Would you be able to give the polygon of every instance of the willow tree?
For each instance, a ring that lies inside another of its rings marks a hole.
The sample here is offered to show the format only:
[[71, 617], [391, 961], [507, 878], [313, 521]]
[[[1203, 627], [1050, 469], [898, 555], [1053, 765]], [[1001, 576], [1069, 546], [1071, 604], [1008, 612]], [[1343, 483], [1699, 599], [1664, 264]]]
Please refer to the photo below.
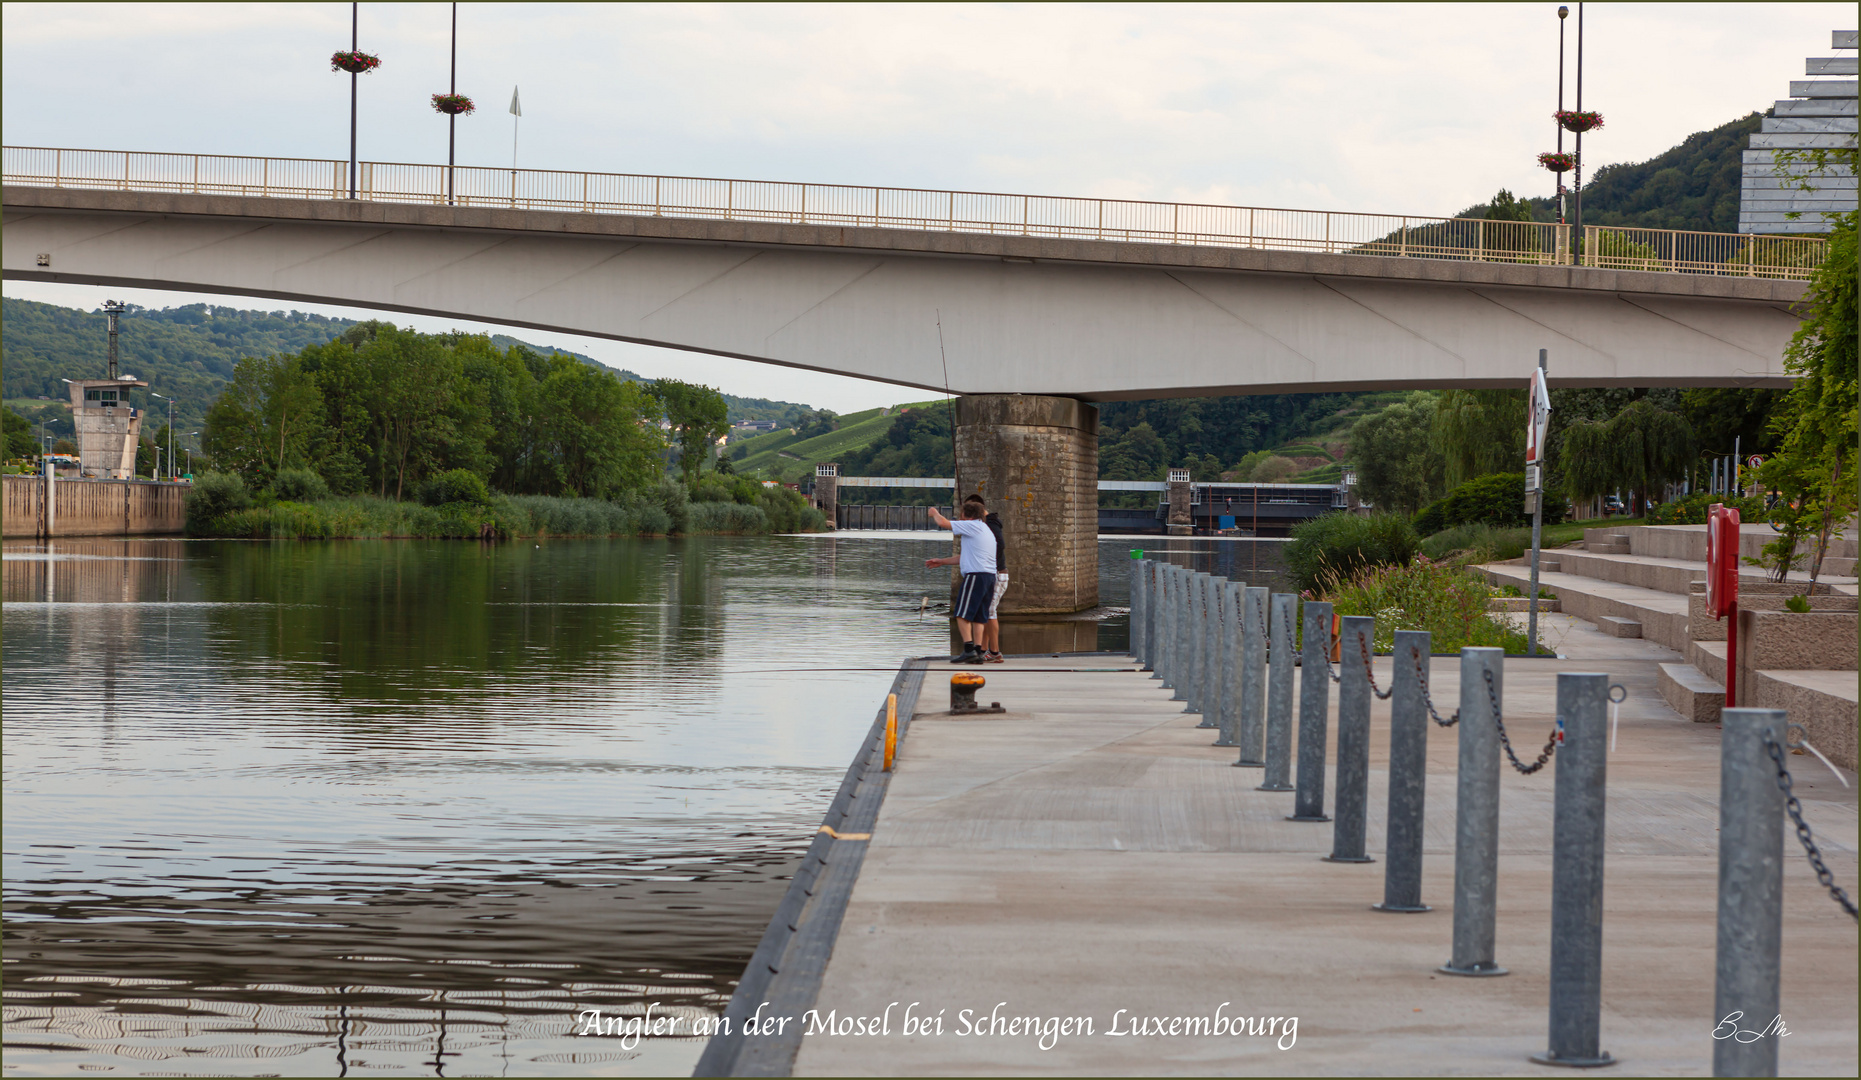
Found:
[[1433, 420], [1447, 487], [1451, 488], [1474, 477], [1495, 473], [1519, 471], [1524, 459], [1527, 418], [1525, 390], [1448, 390], [1439, 392]]
[[1574, 499], [1586, 499], [1626, 489], [1632, 493], [1632, 514], [1640, 517], [1650, 494], [1664, 484], [1686, 479], [1696, 455], [1696, 438], [1685, 418], [1642, 399], [1633, 402], [1607, 421], [1583, 421], [1571, 425], [1564, 433], [1560, 457], [1566, 489]]

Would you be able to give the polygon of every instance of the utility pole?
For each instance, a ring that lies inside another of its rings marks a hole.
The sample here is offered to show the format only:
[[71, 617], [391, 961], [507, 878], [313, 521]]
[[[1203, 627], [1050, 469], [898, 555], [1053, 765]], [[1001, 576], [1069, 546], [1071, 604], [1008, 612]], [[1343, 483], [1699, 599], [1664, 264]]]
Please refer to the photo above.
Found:
[[[352, 81], [351, 110], [351, 137], [349, 169], [349, 199], [354, 200], [357, 195], [357, 107], [359, 76], [359, 71], [351, 71]], [[359, 2], [352, 2], [352, 53], [359, 51]]]
[[[1561, 5], [1558, 9], [1559, 27], [1559, 52], [1558, 97], [1557, 111], [1561, 114], [1564, 110], [1565, 51], [1565, 26], [1569, 8]], [[1563, 232], [1566, 225], [1566, 198], [1567, 190], [1562, 181], [1562, 173], [1553, 173], [1557, 190], [1559, 231]], [[1556, 152], [1561, 155], [1564, 130], [1561, 120], [1557, 124], [1557, 145]]]
[[[456, 125], [457, 113], [449, 113], [449, 146], [447, 180], [447, 200], [449, 205], [455, 203], [454, 190], [454, 177], [456, 142]], [[457, 3], [453, 2], [451, 6], [452, 35], [451, 40], [451, 60], [448, 95], [456, 96], [457, 17]]]
[[[1580, 130], [1575, 133], [1575, 217], [1573, 233], [1574, 245], [1581, 247], [1583, 238], [1582, 193], [1582, 148], [1583, 134]], [[1583, 64], [1583, 3], [1578, 2], [1578, 39], [1576, 69], [1576, 112], [1582, 112]]]

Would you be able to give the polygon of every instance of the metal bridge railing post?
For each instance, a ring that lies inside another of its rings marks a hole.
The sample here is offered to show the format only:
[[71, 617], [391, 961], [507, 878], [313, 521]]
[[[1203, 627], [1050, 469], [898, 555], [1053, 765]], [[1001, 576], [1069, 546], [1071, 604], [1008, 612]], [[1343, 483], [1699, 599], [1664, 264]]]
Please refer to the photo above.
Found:
[[1296, 614], [1298, 598], [1296, 594], [1271, 594], [1266, 706], [1266, 723], [1264, 735], [1265, 767], [1263, 782], [1256, 790], [1285, 792], [1295, 790], [1290, 783], [1294, 665], [1294, 642], [1293, 625]]
[[1332, 603], [1307, 600], [1303, 606], [1300, 692], [1295, 807], [1288, 820], [1318, 822], [1331, 820], [1324, 812], [1325, 766], [1329, 704], [1329, 656]]
[[1615, 1063], [1613, 1057], [1600, 1049], [1602, 930], [1609, 675], [1561, 672], [1557, 676], [1557, 718], [1564, 738], [1555, 755], [1555, 786], [1548, 1050], [1531, 1058], [1541, 1064], [1593, 1067]]
[[1185, 574], [1181, 567], [1169, 564], [1166, 568], [1168, 590], [1166, 616], [1168, 631], [1165, 643], [1166, 665], [1163, 684], [1172, 691], [1169, 701], [1187, 701], [1187, 696], [1182, 671], [1182, 663], [1185, 652], [1184, 642], [1187, 626], [1183, 587]]
[[1219, 735], [1214, 745], [1220, 747], [1235, 747], [1236, 716], [1238, 703], [1238, 684], [1241, 666], [1237, 661], [1241, 638], [1239, 620], [1242, 592], [1241, 583], [1221, 578], [1218, 582], [1222, 634], [1218, 652], [1217, 677], [1219, 685]]
[[1240, 590], [1240, 614], [1238, 625], [1240, 634], [1239, 677], [1236, 695], [1236, 743], [1240, 751], [1235, 767], [1258, 767], [1266, 764], [1262, 756], [1262, 741], [1265, 725], [1267, 607], [1269, 591], [1266, 587], [1247, 587]]
[[1431, 645], [1430, 632], [1399, 630], [1394, 632], [1386, 838], [1385, 898], [1374, 909], [1393, 913], [1414, 913], [1432, 910], [1421, 901], [1421, 884], [1428, 719], [1422, 695]]
[[[1490, 698], [1503, 699], [1503, 649], [1466, 647], [1461, 651], [1455, 878], [1452, 956], [1440, 970], [1449, 974], [1479, 976], [1508, 974], [1495, 961], [1497, 852], [1500, 766], [1500, 743]], [[1486, 681], [1489, 672], [1492, 678], [1491, 697]]]
[[1147, 558], [1145, 573], [1146, 585], [1145, 630], [1145, 666], [1151, 673], [1149, 678], [1160, 681], [1162, 677], [1160, 667], [1161, 632], [1160, 611], [1162, 606], [1161, 585], [1162, 564], [1159, 560]]
[[[1766, 736], [1778, 743], [1785, 742], [1787, 717], [1783, 710], [1729, 708], [1722, 711], [1722, 727], [1716, 979], [1713, 1060], [1713, 1076], [1768, 1077], [1777, 1075], [1779, 1038], [1767, 1032], [1780, 1013], [1780, 965], [1785, 797], [1766, 749]], [[1765, 1036], [1746, 1043], [1733, 1036], [1740, 1031], [1767, 1031]]]
[[1346, 616], [1341, 619], [1338, 699], [1337, 746], [1334, 846], [1326, 861], [1358, 863], [1374, 862], [1366, 853], [1367, 788], [1372, 692], [1367, 658], [1373, 639], [1374, 617]]

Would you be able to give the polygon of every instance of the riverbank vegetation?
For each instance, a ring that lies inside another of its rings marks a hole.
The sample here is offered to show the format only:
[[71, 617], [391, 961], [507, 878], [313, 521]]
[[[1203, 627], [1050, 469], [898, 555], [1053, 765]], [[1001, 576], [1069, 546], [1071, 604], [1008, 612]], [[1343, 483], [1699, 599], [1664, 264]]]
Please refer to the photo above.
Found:
[[216, 471], [201, 477], [189, 501], [188, 528], [195, 535], [266, 537], [474, 536], [744, 534], [820, 529], [824, 522], [797, 491], [721, 473], [712, 451], [728, 429], [726, 400], [712, 388], [665, 379], [647, 386], [565, 355], [545, 356], [518, 344], [501, 348], [483, 335], [428, 335], [373, 322], [351, 325], [338, 339], [286, 354], [242, 359], [207, 414], [203, 443]]

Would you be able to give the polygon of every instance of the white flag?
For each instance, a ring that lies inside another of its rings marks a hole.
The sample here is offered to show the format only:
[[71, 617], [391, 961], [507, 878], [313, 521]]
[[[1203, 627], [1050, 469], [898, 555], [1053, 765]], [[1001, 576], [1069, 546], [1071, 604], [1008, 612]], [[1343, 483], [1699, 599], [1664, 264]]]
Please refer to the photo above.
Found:
[[513, 94], [509, 110], [512, 115], [520, 117], [522, 115], [518, 92], [518, 88], [514, 86], [513, 90]]

